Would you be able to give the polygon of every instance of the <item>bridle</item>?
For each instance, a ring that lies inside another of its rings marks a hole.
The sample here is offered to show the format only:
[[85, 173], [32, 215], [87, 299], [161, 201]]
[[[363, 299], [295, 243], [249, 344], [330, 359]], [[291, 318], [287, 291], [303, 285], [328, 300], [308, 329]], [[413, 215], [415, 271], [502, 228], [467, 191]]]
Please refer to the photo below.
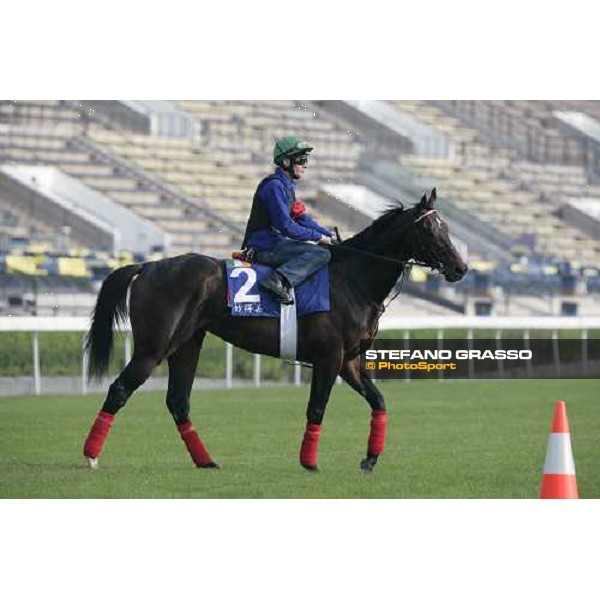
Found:
[[[411, 254], [425, 257], [425, 261], [423, 262], [414, 261], [413, 264], [428, 267], [435, 271], [442, 272], [443, 268], [443, 263], [437, 257], [433, 257], [429, 248], [423, 241], [420, 235], [420, 229], [415, 229], [413, 252]], [[422, 221], [428, 217], [435, 215], [439, 218], [439, 212], [435, 209], [430, 209], [413, 221], [413, 225], [414, 225]]]
[[[429, 268], [435, 271], [442, 272], [443, 268], [443, 263], [437, 259], [432, 258], [428, 261], [419, 261], [415, 259], [401, 260], [350, 247], [340, 246], [333, 246], [337, 249], [365, 256], [373, 259], [402, 266], [402, 271], [399, 277], [399, 285], [396, 286], [396, 291], [390, 299], [378, 308], [379, 318], [391, 303], [402, 291], [405, 283], [409, 276], [413, 266], [420, 266]], [[413, 247], [410, 255], [427, 256], [428, 251], [422, 239], [419, 234], [419, 228], [415, 228], [413, 236]], [[431, 216], [436, 215], [439, 217], [438, 211], [434, 209], [429, 209], [412, 222], [411, 227]]]

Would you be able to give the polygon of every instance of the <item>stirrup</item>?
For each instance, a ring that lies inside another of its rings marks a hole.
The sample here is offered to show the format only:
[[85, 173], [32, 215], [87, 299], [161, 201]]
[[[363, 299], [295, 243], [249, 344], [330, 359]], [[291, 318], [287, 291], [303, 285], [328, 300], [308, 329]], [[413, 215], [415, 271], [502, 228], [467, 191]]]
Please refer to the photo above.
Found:
[[262, 288], [267, 290], [274, 295], [277, 300], [282, 304], [286, 305], [290, 305], [294, 304], [294, 300], [287, 285], [286, 284], [284, 278], [275, 271], [274, 271], [261, 282], [258, 283]]

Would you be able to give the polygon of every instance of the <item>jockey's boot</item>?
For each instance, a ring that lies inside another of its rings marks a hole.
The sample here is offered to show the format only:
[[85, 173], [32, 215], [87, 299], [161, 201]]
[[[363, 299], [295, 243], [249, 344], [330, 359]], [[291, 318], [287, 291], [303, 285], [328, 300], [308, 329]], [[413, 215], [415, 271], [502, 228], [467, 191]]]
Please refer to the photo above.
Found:
[[281, 275], [275, 271], [272, 271], [259, 285], [273, 293], [281, 304], [290, 305], [294, 303], [294, 300], [290, 293], [288, 288]]

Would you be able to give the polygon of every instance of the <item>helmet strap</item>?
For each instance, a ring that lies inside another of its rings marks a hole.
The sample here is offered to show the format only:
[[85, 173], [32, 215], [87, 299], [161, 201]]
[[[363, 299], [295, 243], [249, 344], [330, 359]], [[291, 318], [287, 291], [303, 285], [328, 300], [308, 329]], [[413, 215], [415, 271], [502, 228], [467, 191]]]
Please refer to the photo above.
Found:
[[294, 175], [294, 164], [292, 159], [288, 157], [285, 157], [281, 159], [279, 166], [289, 175], [291, 179], [298, 179]]

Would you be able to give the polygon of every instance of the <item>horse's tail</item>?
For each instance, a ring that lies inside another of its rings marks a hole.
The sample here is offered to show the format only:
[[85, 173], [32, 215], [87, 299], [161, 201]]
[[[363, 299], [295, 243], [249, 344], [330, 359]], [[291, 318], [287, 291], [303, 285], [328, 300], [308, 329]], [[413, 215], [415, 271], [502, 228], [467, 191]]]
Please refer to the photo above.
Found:
[[102, 285], [93, 313], [91, 326], [86, 338], [85, 346], [88, 353], [88, 374], [90, 378], [100, 379], [107, 372], [113, 344], [113, 323], [123, 324], [127, 316], [127, 290], [131, 281], [143, 268], [144, 264], [135, 264], [120, 268], [109, 275]]

